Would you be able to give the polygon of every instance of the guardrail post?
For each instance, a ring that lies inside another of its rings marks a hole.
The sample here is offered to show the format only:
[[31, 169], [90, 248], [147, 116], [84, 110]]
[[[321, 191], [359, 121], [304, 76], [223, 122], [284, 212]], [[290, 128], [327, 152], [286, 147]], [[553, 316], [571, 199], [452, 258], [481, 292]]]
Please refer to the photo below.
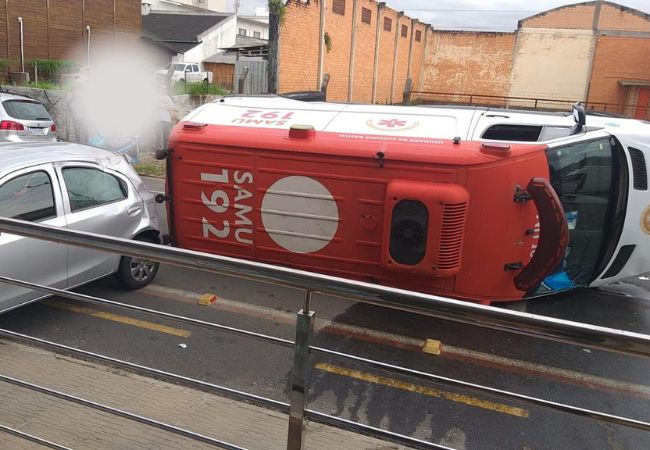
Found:
[[310, 341], [313, 334], [314, 312], [309, 310], [312, 292], [307, 290], [304, 307], [297, 313], [296, 335], [294, 347], [294, 355], [290, 397], [288, 434], [287, 439], [287, 450], [302, 450], [304, 441], [303, 430], [308, 378], [311, 367]]

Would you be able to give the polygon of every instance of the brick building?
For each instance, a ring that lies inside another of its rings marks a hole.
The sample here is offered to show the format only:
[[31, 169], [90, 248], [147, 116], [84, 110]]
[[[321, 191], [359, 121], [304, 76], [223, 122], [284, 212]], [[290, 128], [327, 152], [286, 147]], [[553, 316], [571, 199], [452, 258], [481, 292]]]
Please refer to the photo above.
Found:
[[[328, 100], [367, 103], [393, 103], [401, 101], [404, 84], [409, 76], [418, 84], [420, 78], [427, 26], [379, 2], [372, 0], [331, 0], [324, 3], [320, 0], [288, 0], [287, 9], [280, 31], [279, 62], [279, 92], [319, 89], [322, 74], [329, 74]], [[318, 59], [322, 53], [322, 64]], [[323, 25], [321, 35], [321, 16]]]
[[[650, 15], [607, 1], [593, 1], [559, 7], [521, 20], [515, 32], [481, 32], [441, 31], [411, 19], [379, 2], [372, 0], [328, 0], [324, 8], [320, 0], [289, 0], [280, 39], [279, 81], [280, 92], [318, 89], [320, 73], [329, 73], [331, 77], [328, 93], [328, 100], [367, 103], [399, 103], [406, 78], [412, 78], [417, 96], [429, 101], [491, 104], [502, 106], [534, 106], [565, 109], [570, 102], [582, 101], [596, 108], [646, 118], [650, 99]], [[323, 64], [319, 71], [319, 48], [321, 9], [324, 17]], [[517, 100], [512, 97], [530, 98], [534, 100]]]
[[0, 0], [0, 58], [10, 60], [12, 71], [19, 70], [21, 57], [20, 18], [23, 26], [23, 40], [25, 71], [31, 70], [30, 61], [35, 58], [76, 60], [81, 63], [87, 61], [88, 37], [90, 33], [90, 53], [107, 43], [118, 42], [137, 43], [141, 30], [141, 0]]
[[649, 118], [648, 109], [650, 98], [650, 15], [618, 4], [606, 1], [593, 1], [556, 8], [520, 21], [515, 48], [510, 95], [572, 101], [581, 100], [596, 108], [625, 114], [639, 118]]

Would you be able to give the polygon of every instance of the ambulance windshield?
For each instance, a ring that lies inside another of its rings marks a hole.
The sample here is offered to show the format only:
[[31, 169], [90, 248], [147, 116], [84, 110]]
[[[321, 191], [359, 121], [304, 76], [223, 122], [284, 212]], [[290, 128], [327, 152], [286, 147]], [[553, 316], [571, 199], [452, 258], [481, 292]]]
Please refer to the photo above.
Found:
[[[625, 201], [627, 190], [621, 182], [623, 176], [627, 183], [627, 171], [620, 146], [611, 138], [600, 138], [593, 140], [580, 142], [547, 150], [551, 184], [561, 200], [567, 219], [569, 231], [569, 243], [563, 263], [557, 268], [556, 272], [545, 279], [542, 288], [554, 291], [576, 287], [587, 286], [598, 274], [611, 255], [620, 235], [620, 228], [617, 224], [620, 217], [620, 203]], [[625, 191], [625, 196], [620, 196], [621, 190]]]

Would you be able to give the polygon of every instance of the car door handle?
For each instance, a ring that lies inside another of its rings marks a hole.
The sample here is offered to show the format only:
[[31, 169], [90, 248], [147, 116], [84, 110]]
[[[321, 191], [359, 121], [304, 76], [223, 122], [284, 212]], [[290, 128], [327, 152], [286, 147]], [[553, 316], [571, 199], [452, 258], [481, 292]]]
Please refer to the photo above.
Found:
[[141, 211], [141, 206], [139, 205], [135, 205], [128, 208], [127, 213], [129, 215], [135, 215]]

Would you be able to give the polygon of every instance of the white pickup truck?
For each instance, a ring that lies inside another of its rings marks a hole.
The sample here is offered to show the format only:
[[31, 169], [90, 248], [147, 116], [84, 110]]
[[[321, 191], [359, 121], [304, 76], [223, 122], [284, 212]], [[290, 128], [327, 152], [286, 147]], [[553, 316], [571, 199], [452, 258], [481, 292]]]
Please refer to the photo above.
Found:
[[182, 63], [171, 63], [163, 69], [156, 72], [156, 77], [167, 77], [170, 66], [173, 67], [172, 82], [182, 81], [186, 81], [189, 83], [198, 83], [207, 81], [212, 84], [213, 74], [209, 71], [201, 71], [199, 63], [191, 62], [184, 62]]

